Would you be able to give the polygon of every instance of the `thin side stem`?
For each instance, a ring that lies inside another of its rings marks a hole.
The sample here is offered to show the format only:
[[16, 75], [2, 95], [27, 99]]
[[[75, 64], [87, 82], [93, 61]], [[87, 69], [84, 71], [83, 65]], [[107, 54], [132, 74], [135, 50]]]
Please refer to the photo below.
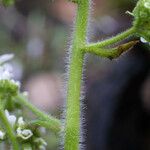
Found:
[[127, 38], [132, 35], [134, 35], [136, 31], [134, 27], [132, 27], [127, 30], [109, 39], [107, 39], [103, 41], [96, 43], [90, 44], [85, 47], [93, 49], [96, 48], [100, 48], [108, 46], [119, 42]]
[[13, 150], [19, 150], [19, 145], [17, 141], [16, 137], [12, 128], [7, 118], [6, 117], [6, 116], [2, 108], [0, 106], [0, 118], [2, 122], [3, 123], [6, 130], [8, 136], [12, 144]]
[[59, 132], [61, 129], [61, 125], [60, 120], [57, 119], [49, 115], [48, 115], [45, 113], [41, 111], [33, 105], [26, 100], [26, 98], [20, 94], [19, 93], [17, 97], [16, 97], [18, 101], [18, 102], [22, 104], [22, 106], [25, 106], [32, 111], [35, 115], [39, 117], [43, 120], [47, 121], [47, 124], [49, 124], [49, 128], [53, 131], [55, 132]]
[[67, 150], [77, 150], [79, 149], [80, 131], [80, 100], [81, 88], [83, 63], [84, 55], [83, 51], [81, 51], [81, 47], [84, 47], [86, 44], [86, 35], [87, 31], [89, 4], [89, 0], [83, 0], [79, 2], [78, 3], [77, 14], [76, 18], [76, 22], [74, 34], [73, 39], [73, 43], [71, 51], [70, 65], [68, 86], [67, 93], [66, 115], [65, 130], [64, 149]]
[[48, 128], [46, 129], [51, 129], [51, 127], [47, 121], [39, 120], [34, 120], [29, 122], [28, 121], [27, 128], [29, 126], [33, 127], [31, 126], [38, 126]]

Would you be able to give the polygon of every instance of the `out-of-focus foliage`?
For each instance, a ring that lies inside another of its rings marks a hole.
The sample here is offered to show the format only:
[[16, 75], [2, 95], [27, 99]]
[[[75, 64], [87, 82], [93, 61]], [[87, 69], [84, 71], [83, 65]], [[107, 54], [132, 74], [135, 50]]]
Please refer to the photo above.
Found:
[[14, 4], [14, 0], [2, 0], [3, 5], [5, 6], [9, 6]]

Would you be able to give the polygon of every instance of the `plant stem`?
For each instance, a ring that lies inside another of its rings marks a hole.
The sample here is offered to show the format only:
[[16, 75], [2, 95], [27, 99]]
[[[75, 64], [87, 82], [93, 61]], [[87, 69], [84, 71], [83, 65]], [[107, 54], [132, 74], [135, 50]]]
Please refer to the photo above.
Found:
[[82, 50], [81, 52], [81, 47], [85, 46], [86, 44], [86, 37], [88, 20], [89, 6], [89, 0], [83, 0], [79, 2], [78, 3], [77, 13], [76, 20], [75, 30], [74, 32], [72, 49], [70, 61], [68, 88], [67, 95], [66, 117], [65, 130], [65, 142], [64, 149], [67, 150], [77, 150], [79, 149], [80, 131], [80, 101], [82, 74], [83, 64], [84, 54]]
[[61, 124], [59, 120], [51, 116], [50, 116], [36, 108], [35, 106], [28, 102], [29, 101], [25, 99], [25, 97], [20, 94], [18, 94], [17, 98], [19, 103], [20, 103], [24, 106], [25, 106], [32, 111], [32, 112], [43, 120], [47, 121], [47, 124], [49, 124], [49, 128], [51, 128], [51, 130], [55, 132], [59, 132], [61, 129]]
[[136, 31], [134, 27], [132, 27], [127, 30], [109, 39], [107, 39], [103, 41], [100, 42], [87, 45], [85, 48], [93, 49], [96, 48], [100, 48], [108, 46], [119, 42], [127, 38], [135, 33]]
[[2, 108], [0, 106], [0, 119], [1, 119], [3, 124], [4, 124], [7, 134], [12, 144], [13, 150], [19, 150], [19, 146], [15, 135], [13, 130], [7, 118], [6, 117], [6, 116]]

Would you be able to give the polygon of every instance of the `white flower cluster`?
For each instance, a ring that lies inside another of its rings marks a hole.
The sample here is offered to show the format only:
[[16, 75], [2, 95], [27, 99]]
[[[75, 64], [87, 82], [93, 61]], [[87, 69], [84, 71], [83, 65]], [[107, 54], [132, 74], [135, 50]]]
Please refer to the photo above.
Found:
[[33, 134], [31, 130], [29, 129], [23, 129], [20, 127], [18, 127], [17, 130], [17, 136], [23, 139], [23, 140], [27, 140], [28, 139], [31, 137], [32, 137]]
[[[30, 129], [26, 129], [24, 128], [25, 124], [25, 123], [23, 119], [23, 117], [19, 117], [17, 122], [17, 126], [18, 128], [16, 130], [17, 136], [23, 139], [24, 140], [26, 140], [33, 136], [33, 134], [31, 130]], [[14, 127], [15, 123], [16, 125], [16, 120], [17, 120], [16, 116], [12, 115], [9, 114], [8, 110], [5, 110], [5, 114], [8, 120], [12, 127]]]
[[[19, 141], [24, 141], [29, 142], [29, 146], [31, 143], [31, 146], [23, 148], [25, 149], [23, 150], [32, 150], [32, 144], [34, 144], [37, 149], [38, 150], [46, 150], [47, 143], [40, 137], [36, 137], [38, 136], [34, 135], [32, 130], [28, 127], [27, 128], [27, 124], [24, 120], [22, 116], [18, 117], [18, 118], [14, 115], [10, 114], [8, 110], [5, 108], [3, 108], [7, 110], [5, 110], [5, 115], [7, 119], [13, 130], [15, 130], [16, 137], [17, 137], [22, 140]], [[0, 88], [5, 92], [0, 92], [2, 98], [4, 94], [4, 99], [5, 97], [5, 95], [10, 97], [10, 96], [14, 97], [12, 96], [16, 94], [19, 94], [17, 93], [20, 87], [20, 82], [13, 80], [13, 70], [11, 65], [7, 63], [6, 62], [13, 58], [14, 55], [12, 54], [6, 54], [1, 56], [0, 57], [0, 80], [1, 84]], [[5, 140], [6, 134], [7, 133], [0, 128], [0, 140]], [[27, 92], [23, 92], [22, 94], [27, 97], [28, 97], [28, 93]], [[10, 91], [7, 90], [9, 89]]]
[[26, 129], [24, 128], [25, 124], [24, 119], [23, 121], [23, 117], [19, 117], [18, 120], [17, 124], [18, 122], [18, 127], [16, 131], [17, 131], [17, 136], [25, 140], [26, 140], [33, 136], [33, 134], [31, 130], [30, 129]]
[[18, 81], [16, 81], [12, 79], [13, 75], [12, 70], [13, 72], [12, 66], [10, 64], [6, 63], [6, 62], [10, 60], [15, 56], [12, 54], [3, 54], [5, 55], [1, 55], [0, 58], [0, 80], [7, 80], [11, 81], [11, 82], [19, 87], [20, 87], [20, 82]]
[[[26, 128], [26, 124], [22, 116], [17, 119], [18, 118], [14, 115], [12, 115], [7, 111], [9, 110], [5, 110], [5, 114], [7, 119], [12, 127], [13, 128], [17, 127], [16, 132], [17, 137], [21, 138], [22, 140], [26, 140], [30, 139], [33, 135], [33, 133], [30, 129]], [[38, 150], [46, 150], [47, 143], [46, 143], [44, 139], [40, 137], [36, 137], [33, 142], [36, 146], [37, 146]], [[4, 131], [0, 130], [0, 140], [4, 140], [5, 138], [6, 133]]]

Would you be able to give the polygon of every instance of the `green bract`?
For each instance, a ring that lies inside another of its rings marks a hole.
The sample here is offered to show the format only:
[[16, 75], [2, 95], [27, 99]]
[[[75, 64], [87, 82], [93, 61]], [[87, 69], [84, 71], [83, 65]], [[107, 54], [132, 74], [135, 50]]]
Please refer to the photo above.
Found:
[[138, 35], [142, 37], [147, 41], [150, 42], [150, 0], [139, 0], [139, 3], [138, 1], [137, 5], [133, 11], [133, 16], [134, 14], [135, 19], [133, 24], [135, 28]]

